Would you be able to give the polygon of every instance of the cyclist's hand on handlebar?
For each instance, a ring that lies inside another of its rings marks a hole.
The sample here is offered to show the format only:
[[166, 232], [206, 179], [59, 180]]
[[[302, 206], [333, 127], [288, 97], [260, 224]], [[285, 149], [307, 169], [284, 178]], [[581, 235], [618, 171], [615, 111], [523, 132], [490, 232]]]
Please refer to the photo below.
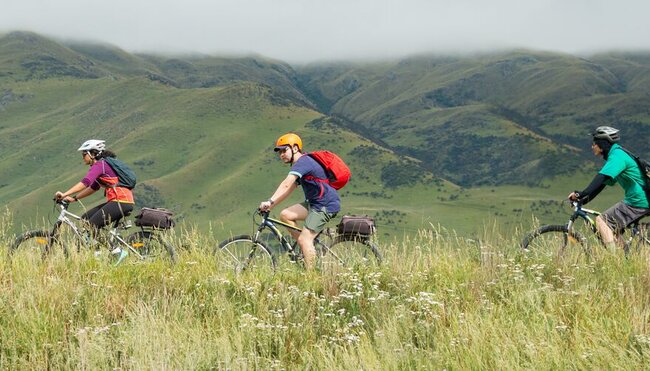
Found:
[[269, 201], [262, 201], [259, 206], [259, 210], [265, 212], [270, 210], [272, 206], [271, 202]]
[[568, 195], [568, 199], [571, 201], [578, 201], [579, 197], [580, 197], [579, 193], [574, 191]]
[[59, 201], [63, 200], [67, 202], [67, 203], [71, 203], [75, 201], [76, 201], [76, 199], [70, 196], [63, 196], [63, 193], [59, 191], [58, 191], [55, 193], [54, 200]]

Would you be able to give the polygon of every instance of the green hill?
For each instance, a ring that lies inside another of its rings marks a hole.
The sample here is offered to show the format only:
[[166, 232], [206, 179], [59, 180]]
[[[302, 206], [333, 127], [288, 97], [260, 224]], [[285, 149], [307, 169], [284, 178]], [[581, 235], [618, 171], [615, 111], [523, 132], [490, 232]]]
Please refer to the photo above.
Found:
[[[584, 186], [594, 168], [586, 134], [595, 124], [614, 124], [625, 131], [624, 138], [638, 153], [649, 153], [644, 140], [648, 133], [647, 65], [644, 55], [601, 55], [588, 60], [566, 55], [520, 51], [503, 54], [460, 57], [420, 56], [392, 62], [357, 64], [323, 64], [297, 67], [256, 56], [240, 57], [135, 55], [105, 44], [59, 42], [28, 32], [13, 32], [0, 37], [0, 199], [15, 215], [17, 230], [24, 223], [38, 223], [51, 212], [50, 196], [79, 180], [86, 170], [75, 148], [87, 138], [104, 138], [118, 155], [136, 168], [140, 180], [135, 192], [140, 205], [169, 207], [178, 212], [179, 218], [222, 233], [250, 226], [250, 212], [271, 194], [287, 170], [270, 150], [279, 134], [295, 130], [304, 138], [308, 150], [327, 148], [340, 153], [351, 165], [354, 180], [343, 191], [344, 212], [374, 214], [383, 232], [411, 231], [440, 223], [463, 232], [476, 231], [495, 216], [512, 224], [529, 223], [534, 201], [563, 198], [569, 190]], [[561, 212], [553, 207], [543, 210], [544, 217], [553, 218]]]
[[564, 174], [590, 158], [585, 146], [585, 135], [597, 125], [614, 125], [624, 130], [628, 143], [640, 153], [650, 154], [650, 149], [643, 140], [649, 133], [648, 103], [644, 89], [649, 87], [645, 59], [631, 56], [627, 59], [599, 57], [593, 61], [568, 55], [522, 51], [503, 54], [492, 54], [468, 57], [446, 57], [424, 56], [392, 62], [358, 65], [337, 64], [308, 66], [299, 70], [301, 84], [323, 111], [355, 123], [370, 131], [396, 152], [419, 158], [427, 169], [464, 186], [511, 184], [537, 185], [549, 177]]

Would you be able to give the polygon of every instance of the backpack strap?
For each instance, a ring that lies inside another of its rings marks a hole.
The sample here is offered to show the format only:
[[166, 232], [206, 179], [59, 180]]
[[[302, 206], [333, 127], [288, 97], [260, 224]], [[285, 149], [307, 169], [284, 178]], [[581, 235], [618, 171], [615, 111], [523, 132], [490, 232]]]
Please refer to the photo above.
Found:
[[[329, 179], [318, 178], [311, 175], [308, 175], [303, 177], [305, 180], [309, 180], [314, 181], [320, 183], [324, 183], [328, 184], [330, 183]], [[320, 192], [319, 193], [318, 198], [322, 198], [325, 190], [323, 186], [321, 184], [320, 188]]]
[[[100, 184], [104, 185], [105, 188], [110, 187], [114, 189], [115, 191], [116, 187], [116, 184], [109, 184], [101, 180], [101, 176], [97, 178], [97, 180]], [[98, 160], [101, 161], [102, 161], [102, 168], [103, 166], [102, 172], [103, 174], [107, 174], [105, 168], [105, 167], [107, 164], [107, 162], [103, 159]], [[109, 168], [111, 168], [109, 164]]]

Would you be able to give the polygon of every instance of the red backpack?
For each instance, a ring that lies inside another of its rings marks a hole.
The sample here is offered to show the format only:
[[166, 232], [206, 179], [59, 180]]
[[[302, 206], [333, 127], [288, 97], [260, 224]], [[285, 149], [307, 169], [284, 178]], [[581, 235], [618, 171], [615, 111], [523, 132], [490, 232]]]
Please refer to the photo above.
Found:
[[349, 168], [339, 156], [327, 150], [323, 150], [321, 151], [315, 151], [307, 154], [322, 166], [328, 177], [325, 181], [331, 185], [334, 189], [338, 190], [345, 186], [351, 177], [351, 173]]

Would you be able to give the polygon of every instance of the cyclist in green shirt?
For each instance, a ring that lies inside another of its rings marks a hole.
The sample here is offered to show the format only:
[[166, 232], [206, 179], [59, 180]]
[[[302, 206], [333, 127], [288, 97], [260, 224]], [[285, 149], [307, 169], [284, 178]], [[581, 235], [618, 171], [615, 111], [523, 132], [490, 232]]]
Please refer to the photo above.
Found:
[[615, 239], [627, 226], [646, 215], [650, 212], [649, 205], [643, 188], [644, 178], [635, 160], [617, 143], [620, 139], [619, 130], [608, 126], [602, 126], [597, 128], [593, 134], [592, 150], [594, 155], [601, 156], [605, 159], [605, 164], [584, 191], [576, 191], [569, 194], [568, 198], [573, 201], [578, 200], [584, 204], [595, 198], [607, 185], [613, 186], [617, 183], [624, 189], [625, 195], [624, 200], [617, 203], [596, 218], [596, 226], [603, 242], [610, 250], [614, 251], [616, 246]]

